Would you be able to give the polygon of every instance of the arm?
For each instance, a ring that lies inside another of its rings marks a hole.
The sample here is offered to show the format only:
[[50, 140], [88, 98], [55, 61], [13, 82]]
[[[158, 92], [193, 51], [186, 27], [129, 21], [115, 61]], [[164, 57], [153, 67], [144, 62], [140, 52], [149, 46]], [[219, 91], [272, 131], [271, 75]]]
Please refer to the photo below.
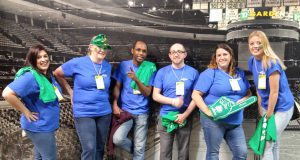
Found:
[[251, 89], [249, 89], [244, 97], [238, 100], [236, 103], [240, 103], [249, 98], [252, 94], [250, 90]]
[[131, 67], [130, 66], [130, 70], [127, 74], [128, 77], [132, 79], [136, 83], [138, 87], [140, 92], [146, 97], [150, 96], [152, 88], [152, 86], [146, 86], [137, 78], [135, 73]]
[[6, 87], [3, 91], [2, 95], [8, 103], [12, 105], [12, 107], [16, 108], [17, 110], [22, 112], [25, 116], [29, 122], [38, 120], [38, 117], [36, 115], [37, 113], [32, 112], [29, 110], [28, 109], [20, 100], [17, 96], [15, 92], [11, 89], [8, 87]]
[[269, 118], [273, 113], [277, 102], [279, 90], [279, 83], [280, 75], [278, 71], [277, 71], [273, 73], [272, 73], [269, 78], [270, 90], [269, 98], [268, 103], [268, 108], [266, 117]]
[[258, 111], [260, 116], [261, 116], [262, 118], [263, 114], [261, 103], [261, 97], [258, 92], [257, 90], [257, 96], [258, 100], [257, 98], [258, 107]]
[[212, 114], [208, 107], [205, 103], [202, 97], [204, 94], [200, 91], [194, 90], [192, 94], [192, 98], [195, 103], [201, 111], [205, 113], [206, 115], [211, 117], [212, 115]]
[[118, 103], [119, 95], [120, 97], [121, 84], [120, 82], [116, 82], [116, 84], [113, 90], [113, 94], [114, 98], [113, 103], [113, 114], [117, 116], [118, 117], [120, 116], [120, 112], [121, 112], [123, 111], [119, 108]]
[[183, 99], [182, 97], [172, 98], [167, 97], [162, 95], [161, 93], [161, 89], [154, 87], [153, 92], [153, 100], [162, 104], [168, 104], [173, 106], [177, 108], [179, 108], [183, 105], [184, 101], [183, 103]]
[[184, 121], [192, 112], [196, 107], [196, 103], [192, 100], [189, 105], [185, 112], [181, 114], [179, 114], [177, 115], [177, 119], [174, 121], [180, 124], [184, 122]]
[[71, 99], [71, 103], [73, 104], [73, 91], [72, 89], [65, 78], [64, 73], [61, 66], [54, 71], [54, 75], [57, 79], [60, 84], [64, 90], [65, 91], [69, 94]]

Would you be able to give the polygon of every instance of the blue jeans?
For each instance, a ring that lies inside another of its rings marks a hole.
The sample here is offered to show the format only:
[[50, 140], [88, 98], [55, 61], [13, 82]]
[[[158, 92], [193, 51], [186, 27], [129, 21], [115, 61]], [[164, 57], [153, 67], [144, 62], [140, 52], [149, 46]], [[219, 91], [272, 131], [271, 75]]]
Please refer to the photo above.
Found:
[[35, 160], [56, 160], [56, 145], [55, 132], [33, 132], [26, 130], [25, 131], [27, 136], [32, 142], [34, 146], [34, 154]]
[[219, 153], [220, 145], [223, 139], [224, 138], [230, 149], [233, 155], [233, 160], [246, 160], [247, 156], [247, 146], [244, 131], [242, 127], [242, 125], [233, 125], [216, 122], [210, 119], [203, 115], [201, 115], [200, 118], [202, 127], [203, 127], [205, 141], [207, 146], [206, 160], [218, 160], [219, 158]]
[[[294, 107], [290, 107], [292, 108], [287, 111], [283, 112], [277, 112], [276, 111], [275, 116], [276, 132], [277, 138], [276, 142], [274, 142], [266, 141], [264, 152], [263, 157], [262, 155], [262, 160], [279, 160], [279, 150], [280, 138], [282, 133], [287, 126], [292, 116]], [[264, 114], [268, 111], [263, 108], [263, 112]]]
[[81, 160], [101, 160], [103, 159], [104, 151], [104, 146], [106, 142], [111, 121], [111, 114], [110, 114], [98, 117], [89, 117], [75, 118], [74, 123], [75, 121], [76, 130], [82, 147]]
[[[136, 115], [132, 114], [133, 119], [123, 123], [116, 131], [113, 136], [113, 143], [117, 146], [125, 150], [130, 153], [133, 153], [133, 160], [143, 160], [144, 158], [145, 147], [147, 138], [148, 124], [148, 119], [149, 115], [147, 114], [142, 114]], [[129, 139], [128, 138], [128, 134], [130, 131], [133, 126], [133, 142]]]

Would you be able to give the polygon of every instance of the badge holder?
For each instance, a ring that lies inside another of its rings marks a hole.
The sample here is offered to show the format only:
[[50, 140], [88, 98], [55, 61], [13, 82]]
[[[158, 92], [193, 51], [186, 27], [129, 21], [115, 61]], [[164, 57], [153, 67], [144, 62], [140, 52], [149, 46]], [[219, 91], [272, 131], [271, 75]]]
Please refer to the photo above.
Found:
[[103, 77], [102, 75], [97, 75], [96, 77], [95, 75], [96, 86], [97, 84], [97, 89], [101, 90], [105, 89]]

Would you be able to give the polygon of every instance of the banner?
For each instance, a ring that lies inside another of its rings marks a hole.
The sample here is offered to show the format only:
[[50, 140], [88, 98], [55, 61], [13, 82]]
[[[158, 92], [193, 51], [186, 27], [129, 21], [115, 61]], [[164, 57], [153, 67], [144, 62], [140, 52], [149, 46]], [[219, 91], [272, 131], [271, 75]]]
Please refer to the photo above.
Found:
[[209, 22], [218, 22], [223, 20], [223, 9], [210, 9], [209, 18]]
[[239, 16], [238, 11], [238, 9], [226, 9], [225, 14], [225, 19], [228, 20], [238, 20]]
[[226, 3], [226, 8], [231, 9], [237, 9], [246, 8], [246, 0], [227, 0]]
[[276, 12], [275, 16], [272, 16], [272, 19], [284, 19], [285, 17], [285, 8], [287, 7], [283, 6], [281, 7], [273, 7], [272, 10], [275, 14]]
[[265, 0], [265, 7], [279, 7], [281, 4], [281, 0]]
[[299, 5], [299, 0], [284, 0], [283, 3], [284, 1], [284, 6], [294, 6]]
[[247, 0], [247, 8], [256, 7], [262, 7], [262, 0]]

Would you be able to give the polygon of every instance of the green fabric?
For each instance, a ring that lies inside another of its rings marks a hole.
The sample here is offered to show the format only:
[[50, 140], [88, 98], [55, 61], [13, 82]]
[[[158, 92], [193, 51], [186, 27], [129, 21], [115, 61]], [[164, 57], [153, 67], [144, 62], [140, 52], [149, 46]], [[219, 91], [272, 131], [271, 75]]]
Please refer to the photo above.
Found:
[[[136, 74], [137, 78], [146, 86], [150, 85], [149, 84], [150, 79], [152, 75], [157, 69], [154, 63], [147, 61], [143, 61], [138, 70]], [[136, 83], [134, 82], [136, 81], [132, 81], [130, 85], [133, 89], [138, 90], [138, 87]]]
[[37, 82], [40, 89], [39, 99], [45, 103], [51, 102], [55, 101], [57, 97], [56, 96], [53, 85], [51, 84], [45, 76], [39, 73], [34, 69], [31, 67], [23, 67], [16, 73], [15, 78], [16, 79], [20, 77], [22, 75], [27, 72], [31, 72], [32, 73], [34, 77]]
[[256, 130], [254, 134], [249, 141], [249, 143], [248, 143], [250, 147], [254, 152], [255, 154], [259, 155], [263, 155], [266, 141], [269, 141], [276, 142], [277, 138], [276, 131], [276, 127], [274, 115], [272, 113], [272, 116], [267, 120], [265, 117], [266, 115], [263, 116], [259, 122], [257, 126]]
[[110, 45], [108, 44], [106, 35], [102, 34], [100, 34], [96, 36], [92, 38], [92, 39], [90, 43], [91, 44], [98, 46], [98, 47], [103, 49], [107, 49], [111, 50], [112, 49]]
[[166, 115], [163, 115], [161, 121], [162, 119], [162, 126], [166, 127], [168, 133], [169, 133], [178, 128], [180, 128], [186, 125], [187, 121], [186, 123], [186, 120], [181, 124], [176, 123], [175, 121], [177, 118], [177, 114], [179, 114], [179, 112], [175, 112], [171, 111]]
[[214, 104], [210, 105], [209, 104], [209, 108], [215, 121], [221, 119], [223, 119], [234, 113], [235, 113], [249, 106], [257, 101], [257, 97], [256, 96], [252, 96], [242, 102], [237, 104], [226, 97], [222, 96], [224, 97], [220, 97]]

